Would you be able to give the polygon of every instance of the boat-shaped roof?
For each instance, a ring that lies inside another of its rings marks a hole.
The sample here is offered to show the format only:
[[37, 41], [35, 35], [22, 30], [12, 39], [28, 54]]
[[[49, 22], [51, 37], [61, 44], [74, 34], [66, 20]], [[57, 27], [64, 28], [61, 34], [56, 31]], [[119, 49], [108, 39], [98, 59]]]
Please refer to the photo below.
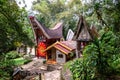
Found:
[[[56, 24], [55, 27], [52, 28], [50, 29], [41, 24], [43, 24], [36, 19], [34, 16], [29, 16], [30, 22], [31, 22], [33, 29], [38, 29], [39, 31], [42, 31], [43, 34], [44, 34], [45, 37], [48, 39], [52, 39], [52, 38], [63, 38], [63, 35], [62, 35], [62, 27], [63, 27], [63, 23], [62, 22], [60, 22]], [[35, 30], [34, 31], [35, 31]], [[36, 33], [36, 32], [35, 32]]]

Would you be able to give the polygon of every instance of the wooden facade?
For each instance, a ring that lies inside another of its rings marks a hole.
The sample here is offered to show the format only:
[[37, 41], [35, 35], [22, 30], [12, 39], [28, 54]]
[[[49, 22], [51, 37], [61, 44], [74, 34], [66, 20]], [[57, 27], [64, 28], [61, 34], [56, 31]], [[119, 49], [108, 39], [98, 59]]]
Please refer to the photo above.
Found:
[[[56, 49], [59, 50], [59, 49], [53, 46], [54, 45], [56, 44], [56, 41], [60, 41], [63, 37], [62, 32], [62, 26], [63, 26], [61, 22], [58, 23], [58, 25], [57, 23], [53, 29], [49, 29], [44, 26], [39, 22], [38, 21], [35, 17], [31, 16], [29, 18], [32, 25], [33, 30], [34, 34], [37, 47], [36, 52], [37, 50], [37, 54], [38, 58], [39, 56], [43, 57], [43, 56], [39, 55], [39, 50], [41, 54], [48, 54], [45, 56], [44, 57], [49, 56], [47, 58], [47, 60], [50, 56], [53, 57], [55, 59], [57, 58], [55, 57], [50, 55], [49, 53], [51, 53], [55, 55], [56, 51]], [[83, 49], [84, 49], [84, 45], [85, 46], [90, 42], [93, 40], [93, 36], [98, 36], [98, 35], [94, 27], [91, 28], [91, 31], [87, 24], [84, 18], [82, 17], [84, 16], [80, 16], [77, 27], [72, 40], [75, 40], [76, 42], [76, 54], [77, 58], [81, 57]], [[51, 45], [53, 48], [53, 50], [49, 49], [51, 50], [47, 50], [47, 52], [45, 53], [42, 52], [50, 47]], [[43, 50], [43, 46], [41, 51], [41, 46], [38, 44], [40, 44], [43, 43], [46, 47], [45, 46]], [[62, 51], [64, 51], [65, 48], [64, 48], [62, 49], [60, 50]], [[40, 46], [40, 50], [39, 48]], [[59, 54], [59, 51], [58, 52]]]
[[[75, 42], [76, 41], [62, 41], [58, 42], [57, 40], [57, 42], [53, 44], [48, 47], [46, 47], [48, 48], [44, 51], [47, 52], [46, 59], [48, 64], [51, 63], [49, 64], [54, 63], [52, 64], [57, 63], [64, 63], [69, 60], [76, 55], [75, 54], [74, 52], [76, 47]], [[72, 53], [73, 56], [71, 56]]]
[[[36, 53], [37, 56], [40, 57], [44, 57], [40, 55], [38, 55], [40, 50], [39, 51], [38, 47], [40, 43], [43, 43], [47, 46], [45, 47], [49, 46], [57, 41], [60, 41], [61, 38], [63, 38], [62, 31], [62, 26], [63, 26], [61, 22], [57, 23], [54, 27], [55, 28], [49, 29], [44, 26], [39, 22], [38, 21], [34, 16], [29, 16], [30, 22], [31, 23], [34, 34], [36, 46], [37, 46]], [[40, 53], [42, 53], [41, 51]]]

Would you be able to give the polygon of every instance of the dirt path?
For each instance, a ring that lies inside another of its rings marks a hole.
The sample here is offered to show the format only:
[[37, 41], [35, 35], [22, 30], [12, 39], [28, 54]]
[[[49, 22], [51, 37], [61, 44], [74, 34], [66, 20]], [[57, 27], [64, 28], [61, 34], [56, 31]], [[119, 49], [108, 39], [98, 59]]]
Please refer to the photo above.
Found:
[[39, 67], [43, 65], [43, 59], [32, 59], [34, 60], [29, 63], [21, 66], [24, 70], [25, 69], [29, 70], [31, 68]]
[[39, 76], [41, 73], [42, 77], [41, 75], [42, 80], [61, 80], [61, 73], [62, 65], [57, 64], [51, 65], [53, 64], [43, 64], [44, 59], [34, 59], [33, 61], [25, 65], [21, 66], [22, 67], [24, 71], [28, 71], [29, 72], [27, 76], [25, 77], [28, 77], [24, 79], [29, 80], [28, 78], [29, 78], [34, 75], [35, 76]]

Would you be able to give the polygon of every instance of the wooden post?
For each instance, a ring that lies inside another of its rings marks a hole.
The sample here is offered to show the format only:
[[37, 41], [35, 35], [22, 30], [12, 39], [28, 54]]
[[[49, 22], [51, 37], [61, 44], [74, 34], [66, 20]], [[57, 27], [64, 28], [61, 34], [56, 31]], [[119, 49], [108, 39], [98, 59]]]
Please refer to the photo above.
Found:
[[39, 75], [39, 80], [43, 80], [41, 78], [41, 72]]
[[49, 52], [48, 55], [46, 52], [46, 63], [48, 60], [48, 56]]
[[76, 58], [80, 58], [82, 53], [81, 52], [81, 42], [80, 41], [76, 41], [77, 46], [76, 53]]

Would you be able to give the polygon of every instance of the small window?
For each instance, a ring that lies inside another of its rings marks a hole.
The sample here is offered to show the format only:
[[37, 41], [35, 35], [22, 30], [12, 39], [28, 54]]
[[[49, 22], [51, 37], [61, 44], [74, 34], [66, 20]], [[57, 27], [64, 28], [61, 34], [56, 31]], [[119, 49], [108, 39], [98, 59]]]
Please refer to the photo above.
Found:
[[59, 59], [60, 58], [63, 58], [63, 55], [62, 54], [58, 54]]

